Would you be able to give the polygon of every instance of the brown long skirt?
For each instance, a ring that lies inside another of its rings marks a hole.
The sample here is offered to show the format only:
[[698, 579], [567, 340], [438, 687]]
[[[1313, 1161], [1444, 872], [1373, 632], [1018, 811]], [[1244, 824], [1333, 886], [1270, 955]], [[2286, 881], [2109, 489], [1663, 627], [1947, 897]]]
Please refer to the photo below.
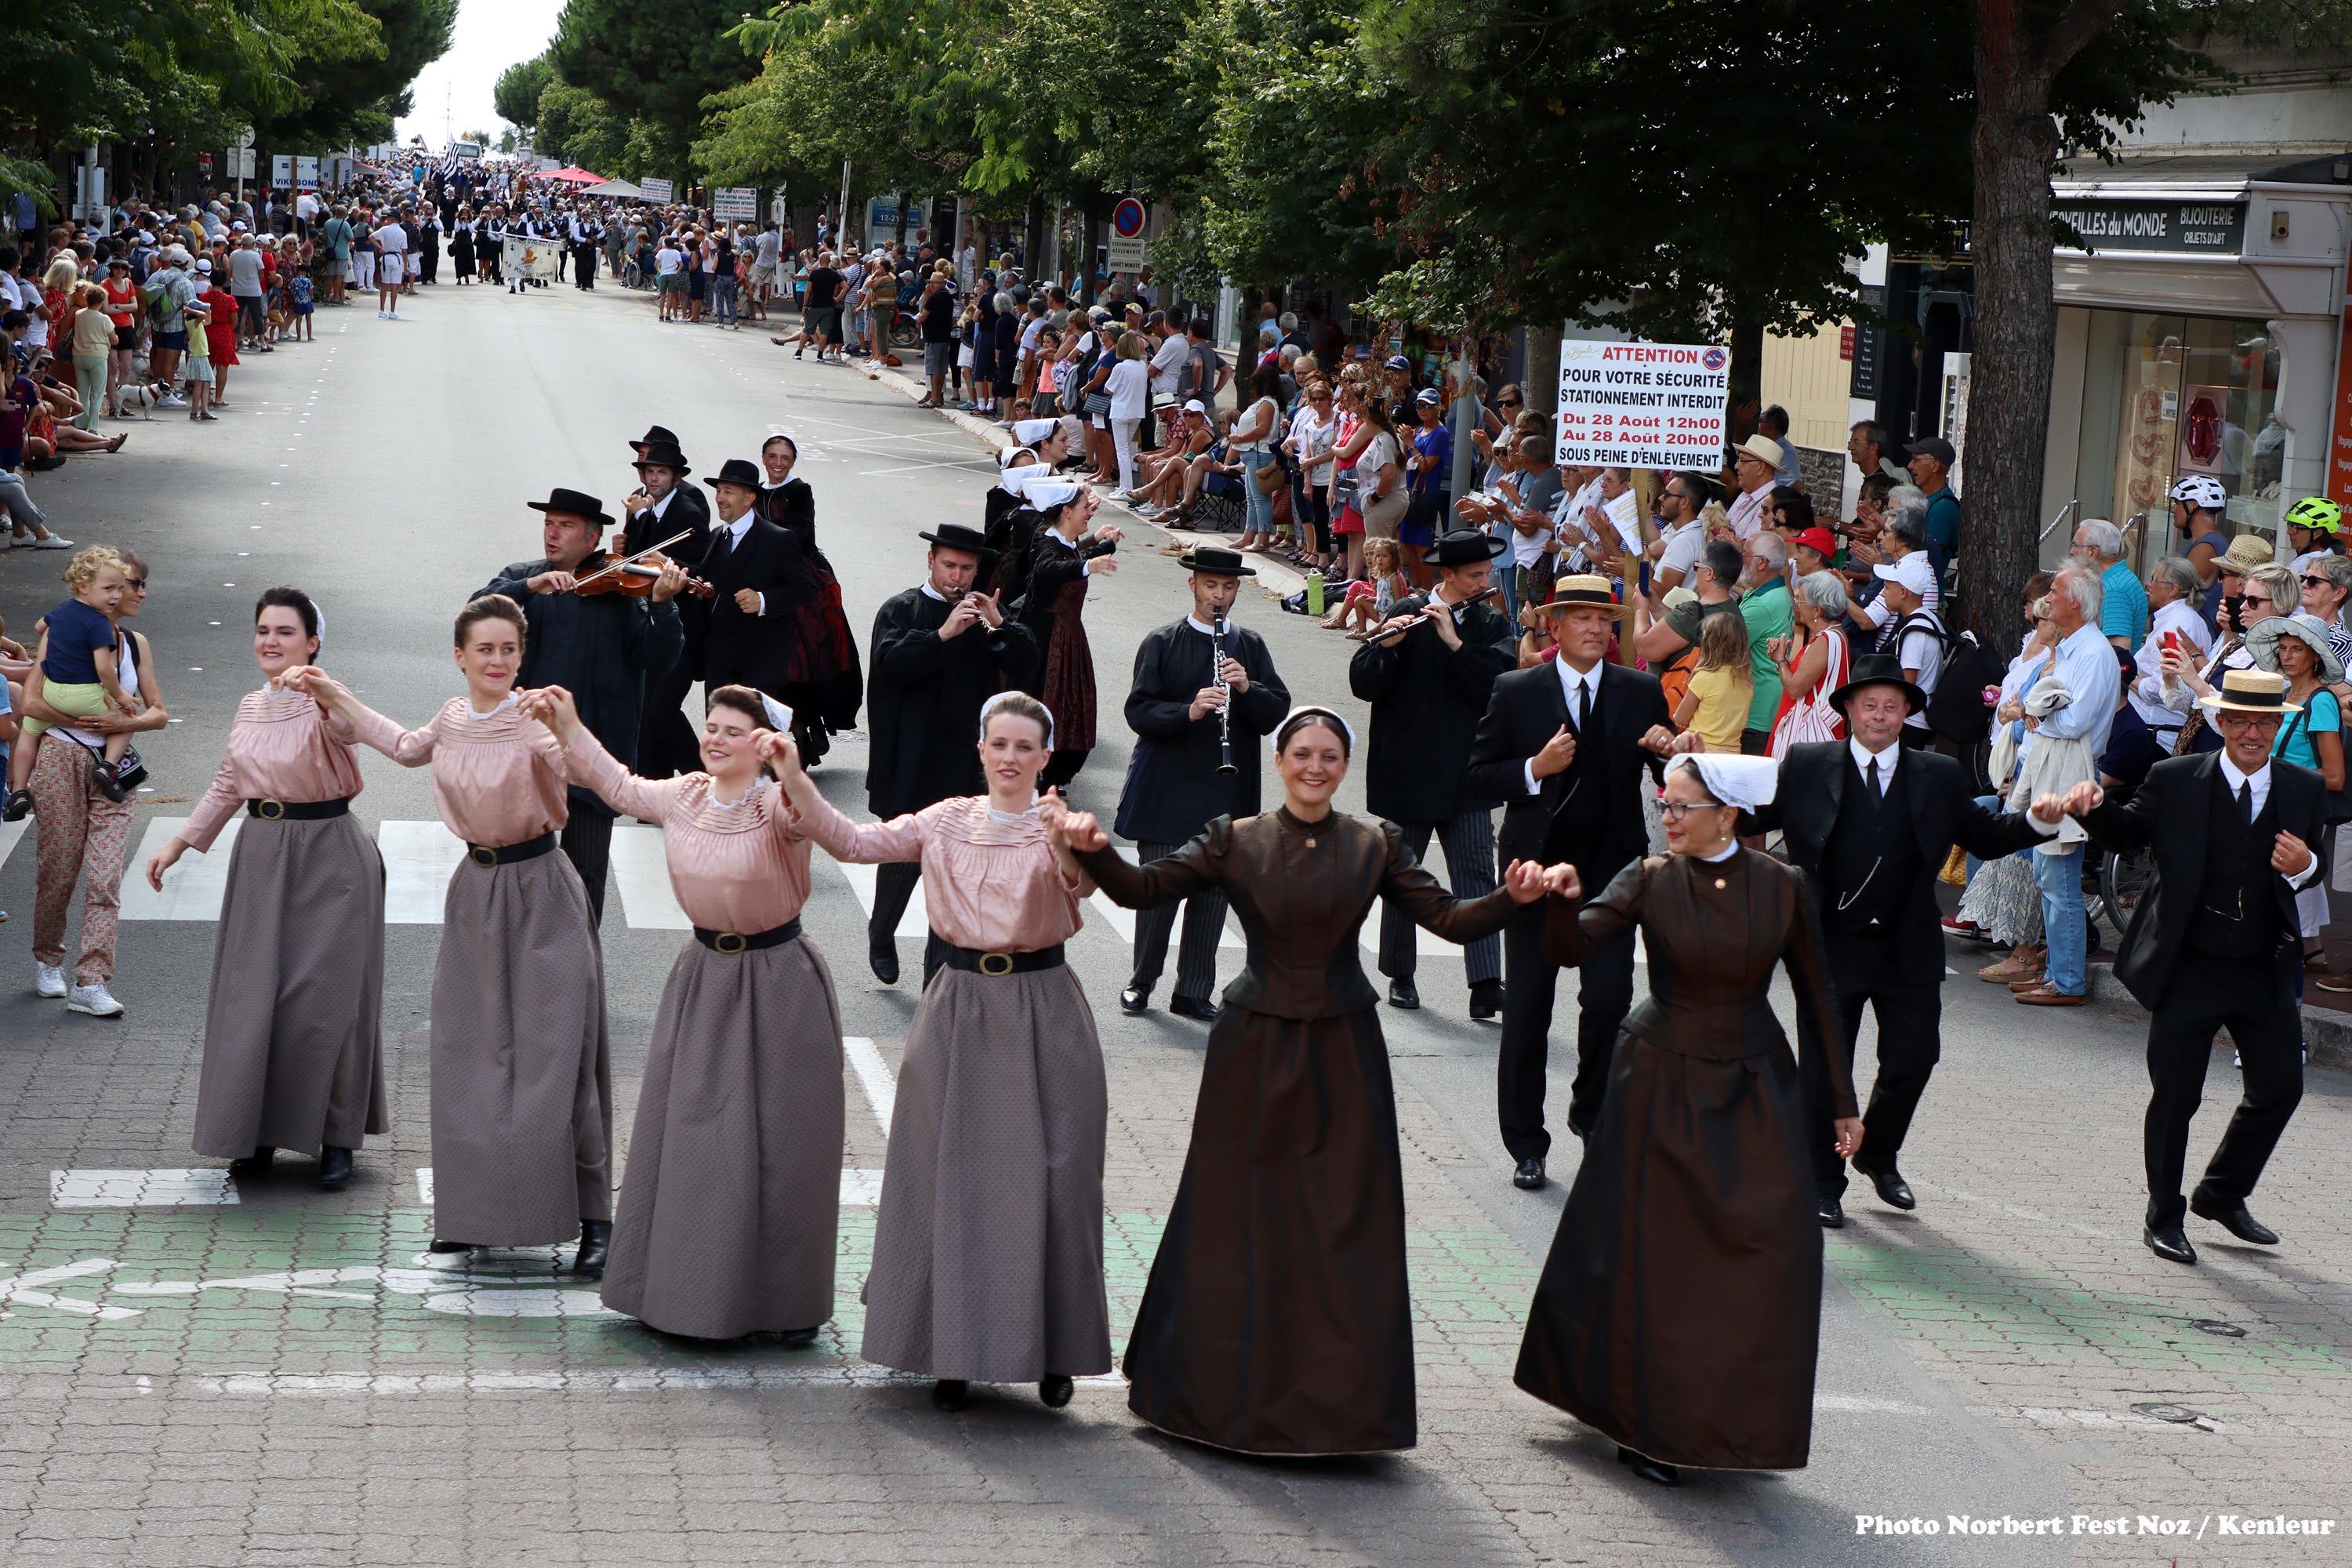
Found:
[[1808, 1460], [1819, 1338], [1823, 1253], [1798, 1068], [1786, 1046], [1736, 1059], [1700, 1058], [1621, 1033], [1601, 1110], [1573, 1184], [1534, 1299], [1514, 1380], [1517, 1385], [1643, 1456], [1682, 1467], [1765, 1469], [1802, 1468]]
[[643, 1079], [602, 1297], [604, 1305], [666, 1332], [715, 1340], [819, 1325], [832, 1316], [843, 1145], [843, 1050], [837, 1003], [828, 967], [814, 945], [803, 937], [770, 948], [724, 955], [689, 939], [667, 976]]
[[583, 884], [568, 856], [552, 853], [494, 868], [462, 860], [450, 879], [432, 998], [431, 1100], [436, 1236], [478, 1246], [522, 1247], [567, 1242], [579, 1235], [581, 1220], [610, 1217], [611, 1098], [600, 940], [590, 917]]
[[381, 1043], [381, 1005], [384, 963], [384, 875], [377, 848], [355, 818], [347, 816], [312, 820], [246, 819], [234, 843], [215, 944], [193, 1146], [199, 1155], [237, 1159], [264, 1145], [315, 1155], [325, 1145], [357, 1149], [366, 1134], [388, 1131]]
[[925, 989], [909, 1032], [897, 1091], [866, 1302], [868, 1310], [861, 1354], [868, 1362], [941, 1378], [995, 1383], [1035, 1382], [1051, 1373], [1093, 1376], [1111, 1368], [1103, 1260], [1102, 1180], [1108, 1110], [1103, 1063], [1091, 1013], [1076, 974], [1066, 965], [1000, 977], [942, 967]]

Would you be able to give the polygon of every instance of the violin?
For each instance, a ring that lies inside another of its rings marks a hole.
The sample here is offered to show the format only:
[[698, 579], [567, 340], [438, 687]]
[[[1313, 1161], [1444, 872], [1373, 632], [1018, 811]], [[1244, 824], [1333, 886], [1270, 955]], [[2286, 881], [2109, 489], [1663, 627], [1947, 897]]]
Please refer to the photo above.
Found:
[[[572, 590], [583, 596], [613, 595], [634, 598], [650, 597], [663, 569], [670, 563], [661, 549], [688, 536], [690, 530], [678, 532], [655, 545], [613, 561], [576, 579]], [[712, 597], [717, 589], [708, 581], [688, 574], [683, 590], [703, 598]]]

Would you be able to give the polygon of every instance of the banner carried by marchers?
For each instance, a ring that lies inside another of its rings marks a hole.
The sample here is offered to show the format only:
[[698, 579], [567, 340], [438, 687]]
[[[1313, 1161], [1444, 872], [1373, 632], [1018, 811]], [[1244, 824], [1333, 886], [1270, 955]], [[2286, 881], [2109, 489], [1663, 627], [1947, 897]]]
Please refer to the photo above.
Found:
[[1563, 466], [1716, 469], [1721, 466], [1726, 447], [1729, 353], [1724, 346], [1566, 340], [1561, 343], [1556, 460]]

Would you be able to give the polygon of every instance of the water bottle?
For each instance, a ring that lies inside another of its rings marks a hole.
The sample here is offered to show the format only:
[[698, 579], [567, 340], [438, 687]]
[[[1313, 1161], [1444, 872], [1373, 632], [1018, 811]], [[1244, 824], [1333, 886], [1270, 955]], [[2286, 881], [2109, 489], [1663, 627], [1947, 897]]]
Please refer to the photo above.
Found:
[[1305, 575], [1306, 604], [1308, 615], [1318, 617], [1325, 614], [1325, 583], [1320, 569], [1310, 568]]

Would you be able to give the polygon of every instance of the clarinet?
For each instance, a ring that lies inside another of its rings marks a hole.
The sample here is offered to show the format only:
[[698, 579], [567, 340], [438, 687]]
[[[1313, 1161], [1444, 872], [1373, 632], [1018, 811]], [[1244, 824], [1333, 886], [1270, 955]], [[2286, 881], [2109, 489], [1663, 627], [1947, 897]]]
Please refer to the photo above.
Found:
[[1218, 710], [1220, 735], [1220, 761], [1216, 771], [1221, 775], [1232, 775], [1237, 772], [1231, 739], [1231, 690], [1223, 673], [1224, 658], [1224, 617], [1220, 612], [1213, 620], [1213, 678], [1227, 700]]

